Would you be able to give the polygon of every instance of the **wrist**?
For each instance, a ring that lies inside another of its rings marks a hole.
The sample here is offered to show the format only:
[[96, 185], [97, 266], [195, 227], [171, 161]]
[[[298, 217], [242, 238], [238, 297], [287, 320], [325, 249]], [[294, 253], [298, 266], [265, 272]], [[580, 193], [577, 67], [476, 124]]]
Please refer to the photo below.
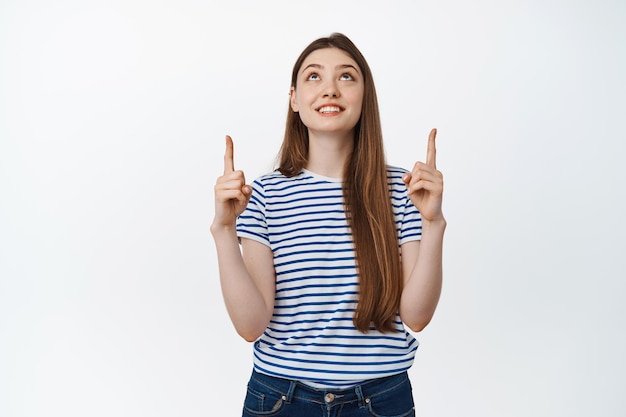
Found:
[[445, 219], [442, 214], [441, 216], [435, 219], [422, 219], [422, 225], [423, 229], [428, 230], [439, 230], [443, 232], [446, 229], [447, 223], [446, 219]]
[[212, 223], [210, 227], [210, 231], [214, 238], [217, 238], [221, 236], [228, 235], [236, 235], [236, 226], [235, 224], [231, 224], [225, 225], [224, 224]]

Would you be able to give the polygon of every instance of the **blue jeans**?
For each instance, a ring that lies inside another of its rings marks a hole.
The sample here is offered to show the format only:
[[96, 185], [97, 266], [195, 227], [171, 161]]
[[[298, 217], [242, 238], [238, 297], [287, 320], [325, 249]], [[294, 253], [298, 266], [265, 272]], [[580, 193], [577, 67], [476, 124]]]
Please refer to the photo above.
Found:
[[249, 382], [242, 417], [249, 417], [358, 417], [404, 417], [415, 416], [412, 390], [407, 372], [388, 377], [372, 380], [345, 390], [317, 389], [304, 385], [298, 382], [274, 377], [258, 373], [254, 370]]

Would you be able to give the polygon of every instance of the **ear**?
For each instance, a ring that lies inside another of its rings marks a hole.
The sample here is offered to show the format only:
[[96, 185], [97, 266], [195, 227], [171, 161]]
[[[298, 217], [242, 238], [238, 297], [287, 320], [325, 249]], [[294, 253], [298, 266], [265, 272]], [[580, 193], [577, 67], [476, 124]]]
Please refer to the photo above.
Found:
[[290, 90], [289, 95], [290, 93], [290, 104], [293, 111], [297, 113], [299, 110], [299, 109], [296, 98], [296, 92], [294, 87], [291, 87]]

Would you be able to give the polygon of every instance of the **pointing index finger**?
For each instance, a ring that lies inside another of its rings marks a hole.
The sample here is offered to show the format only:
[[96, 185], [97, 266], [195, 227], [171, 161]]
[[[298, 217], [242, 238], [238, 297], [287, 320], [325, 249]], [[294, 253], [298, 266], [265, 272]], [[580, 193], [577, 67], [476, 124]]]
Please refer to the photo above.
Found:
[[436, 169], [436, 150], [435, 141], [437, 132], [437, 128], [433, 128], [430, 132], [429, 136], [427, 152], [426, 164]]
[[226, 148], [224, 156], [224, 174], [230, 173], [234, 171], [234, 155], [233, 157], [234, 152], [233, 147], [234, 149], [232, 138], [228, 135], [226, 135]]

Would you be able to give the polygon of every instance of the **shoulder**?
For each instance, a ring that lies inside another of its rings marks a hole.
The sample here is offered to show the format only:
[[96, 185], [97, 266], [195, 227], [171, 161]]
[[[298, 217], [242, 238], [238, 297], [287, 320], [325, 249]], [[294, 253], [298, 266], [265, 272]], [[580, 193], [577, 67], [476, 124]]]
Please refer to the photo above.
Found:
[[265, 187], [270, 187], [279, 186], [283, 184], [290, 184], [306, 182], [310, 177], [306, 175], [304, 171], [297, 175], [290, 177], [284, 175], [279, 171], [277, 170], [272, 172], [264, 174], [256, 178], [254, 182]]
[[266, 173], [261, 175], [255, 179], [255, 182], [258, 182], [262, 184], [275, 182], [288, 178], [278, 171], [271, 171], [273, 172]]
[[408, 173], [410, 172], [406, 169], [401, 167], [391, 165], [387, 165], [386, 169], [387, 171], [387, 177], [390, 178], [399, 178], [401, 179], [404, 174]]
[[401, 191], [406, 190], [406, 185], [402, 179], [403, 175], [404, 175], [410, 172], [408, 170], [400, 167], [388, 165], [387, 168], [387, 177], [388, 183], [393, 189], [397, 191]]
[[296, 176], [288, 177], [278, 171], [274, 171], [260, 176], [255, 179], [252, 184], [253, 189], [257, 192], [267, 196], [280, 195], [300, 188], [307, 185], [310, 181], [310, 176], [307, 176], [305, 172], [302, 172]]

